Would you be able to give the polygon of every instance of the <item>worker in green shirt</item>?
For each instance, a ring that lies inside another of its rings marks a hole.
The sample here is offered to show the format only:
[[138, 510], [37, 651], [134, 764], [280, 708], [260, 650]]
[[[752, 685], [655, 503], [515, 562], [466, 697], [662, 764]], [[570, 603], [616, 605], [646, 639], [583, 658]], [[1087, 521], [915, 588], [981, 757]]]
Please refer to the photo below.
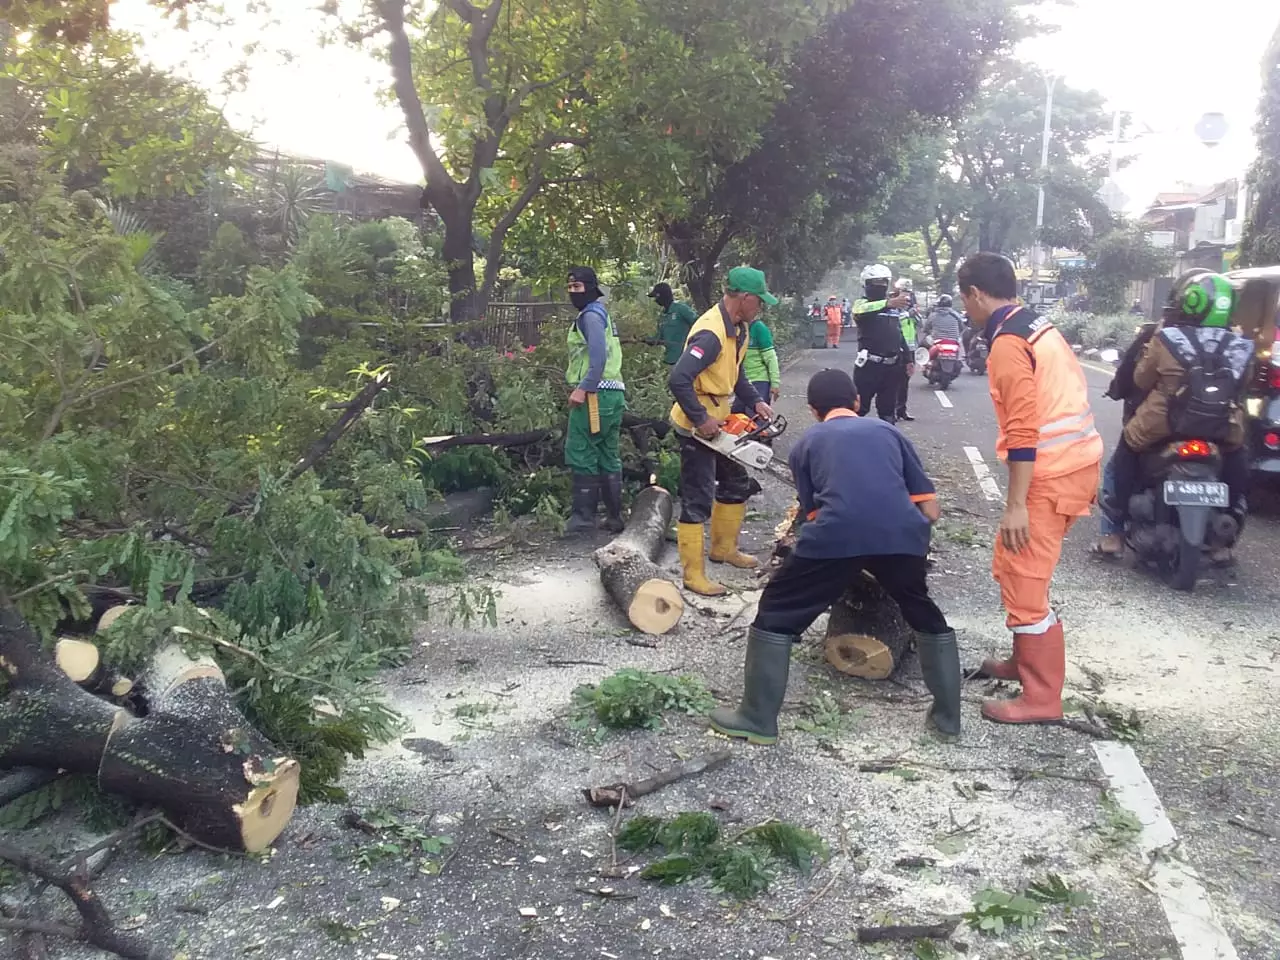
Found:
[[657, 283], [648, 295], [663, 309], [658, 321], [656, 342], [665, 347], [664, 361], [668, 366], [673, 365], [680, 359], [691, 329], [698, 317], [689, 305], [675, 299], [671, 286], [666, 283]]
[[[780, 374], [779, 363], [771, 331], [763, 319], [757, 319], [750, 325], [748, 344], [743, 360], [743, 373], [761, 397], [770, 402], [776, 401], [780, 394]], [[752, 414], [740, 400], [736, 400], [732, 412]]]

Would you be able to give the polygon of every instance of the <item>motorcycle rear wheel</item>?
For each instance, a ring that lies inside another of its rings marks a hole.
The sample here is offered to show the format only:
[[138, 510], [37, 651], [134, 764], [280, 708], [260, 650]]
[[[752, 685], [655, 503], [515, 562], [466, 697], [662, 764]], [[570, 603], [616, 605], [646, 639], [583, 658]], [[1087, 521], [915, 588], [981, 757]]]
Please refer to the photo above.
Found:
[[1173, 569], [1171, 585], [1174, 589], [1187, 592], [1192, 592], [1196, 586], [1202, 555], [1202, 549], [1199, 545], [1190, 543], [1184, 538], [1180, 538], [1179, 549], [1176, 565]]

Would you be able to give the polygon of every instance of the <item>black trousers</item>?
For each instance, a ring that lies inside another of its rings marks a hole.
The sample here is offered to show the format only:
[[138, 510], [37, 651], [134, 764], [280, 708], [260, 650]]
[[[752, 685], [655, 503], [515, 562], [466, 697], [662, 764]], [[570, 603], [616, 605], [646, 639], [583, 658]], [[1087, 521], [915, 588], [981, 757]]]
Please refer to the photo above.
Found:
[[793, 553], [786, 558], [763, 590], [754, 626], [769, 632], [799, 636], [843, 594], [845, 590], [863, 570], [871, 573], [885, 590], [897, 603], [907, 623], [918, 633], [945, 634], [950, 628], [943, 613], [929, 596], [927, 585], [928, 564], [925, 557], [905, 555], [871, 556], [821, 560], [799, 557]]
[[721, 455], [692, 437], [681, 436], [680, 441], [680, 475], [681, 523], [704, 523], [710, 518], [714, 500], [728, 505], [744, 503], [761, 488], [750, 476], [746, 467]]
[[895, 420], [900, 382], [900, 367], [896, 364], [875, 363], [869, 360], [866, 364], [855, 369], [854, 378], [859, 400], [859, 413], [863, 416], [870, 416], [873, 403], [880, 419]]
[[[1111, 522], [1122, 525], [1128, 515], [1130, 499], [1137, 491], [1140, 480], [1141, 454], [1131, 449], [1122, 436], [1113, 454], [1114, 474], [1114, 493], [1111, 502], [1102, 504]], [[1222, 450], [1222, 480], [1229, 486], [1230, 510], [1241, 517], [1247, 512], [1247, 493], [1251, 478], [1247, 448], [1241, 447], [1234, 450]]]
[[900, 419], [905, 417], [908, 413], [907, 406], [910, 384], [910, 377], [908, 371], [908, 366], [904, 363], [895, 368], [898, 372], [899, 382], [899, 390], [895, 412], [896, 416]]

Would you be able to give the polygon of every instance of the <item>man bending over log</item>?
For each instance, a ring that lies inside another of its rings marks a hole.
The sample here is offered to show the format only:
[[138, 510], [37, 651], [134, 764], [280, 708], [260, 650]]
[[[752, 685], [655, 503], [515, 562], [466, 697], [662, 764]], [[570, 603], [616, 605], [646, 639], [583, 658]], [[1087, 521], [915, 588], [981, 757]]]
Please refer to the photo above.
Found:
[[721, 707], [711, 713], [710, 726], [721, 734], [759, 744], [774, 744], [778, 738], [777, 719], [785, 695], [792, 645], [863, 571], [869, 572], [897, 603], [907, 623], [916, 631], [923, 678], [934, 699], [926, 721], [936, 733], [949, 738], [960, 734], [961, 673], [955, 634], [928, 592], [926, 577], [931, 526], [941, 515], [935, 491], [911, 442], [889, 422], [856, 416], [857, 392], [851, 377], [841, 370], [828, 369], [815, 374], [808, 384], [808, 403], [818, 424], [807, 431], [789, 455], [803, 522], [794, 548], [765, 587], [747, 642], [743, 699], [736, 711]]

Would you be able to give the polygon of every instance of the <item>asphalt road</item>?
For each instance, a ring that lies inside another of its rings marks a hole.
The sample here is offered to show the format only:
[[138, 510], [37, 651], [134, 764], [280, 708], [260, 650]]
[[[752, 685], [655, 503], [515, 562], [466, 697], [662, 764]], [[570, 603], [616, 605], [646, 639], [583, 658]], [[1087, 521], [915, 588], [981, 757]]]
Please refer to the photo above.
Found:
[[[1148, 876], [1123, 895], [1151, 932], [1171, 934], [1183, 960], [1278, 960], [1280, 953], [1280, 722], [1275, 707], [1280, 690], [1280, 512], [1274, 489], [1251, 491], [1253, 510], [1232, 569], [1206, 570], [1194, 594], [1175, 593], [1152, 572], [1097, 560], [1087, 552], [1097, 533], [1096, 518], [1072, 529], [1054, 580], [1053, 601], [1067, 627], [1069, 697], [1104, 702], [1126, 714], [1135, 710], [1142, 724], [1131, 745], [1093, 745], [1101, 772], [1117, 783], [1112, 746], [1134, 759], [1127, 775], [1144, 783], [1128, 795], [1145, 827], [1142, 846], [1148, 853]], [[916, 373], [908, 406], [917, 421], [900, 425], [918, 448], [938, 487], [945, 517], [935, 536], [936, 567], [930, 586], [961, 635], [966, 662], [1006, 644], [997, 591], [989, 576], [990, 547], [1002, 507], [1005, 472], [994, 456], [996, 432], [986, 380], [967, 371], [942, 396]], [[802, 398], [809, 375], [827, 366], [851, 369], [857, 346], [849, 337], [837, 350], [812, 350], [791, 359], [778, 406], [794, 424], [777, 446], [783, 457], [811, 420]], [[1110, 448], [1120, 431], [1120, 404], [1103, 397], [1111, 372], [1099, 366], [1085, 367], [1097, 423]], [[1037, 735], [1021, 728], [998, 728], [997, 736], [1032, 745]], [[1156, 876], [1165, 869], [1188, 872], [1166, 883]], [[1210, 906], [1185, 899], [1196, 889]], [[1139, 947], [1135, 956], [1162, 956]]]

